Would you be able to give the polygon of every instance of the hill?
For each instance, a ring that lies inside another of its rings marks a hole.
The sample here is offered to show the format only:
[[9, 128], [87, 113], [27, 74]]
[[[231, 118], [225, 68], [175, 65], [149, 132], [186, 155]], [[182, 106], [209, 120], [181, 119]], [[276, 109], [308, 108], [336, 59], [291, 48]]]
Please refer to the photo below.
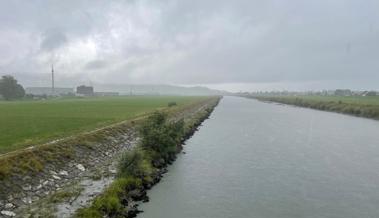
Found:
[[95, 91], [106, 92], [119, 92], [120, 94], [147, 95], [171, 95], [194, 96], [218, 95], [228, 94], [227, 92], [218, 90], [210, 89], [206, 87], [198, 86], [192, 87], [188, 87], [169, 85], [158, 84], [148, 85], [120, 84], [94, 84]]

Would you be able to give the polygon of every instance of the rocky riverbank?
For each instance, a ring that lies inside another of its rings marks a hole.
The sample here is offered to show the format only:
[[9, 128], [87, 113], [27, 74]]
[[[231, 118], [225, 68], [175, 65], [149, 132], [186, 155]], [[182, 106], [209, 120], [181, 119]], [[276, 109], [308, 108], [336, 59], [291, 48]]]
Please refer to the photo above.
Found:
[[[121, 154], [134, 148], [138, 142], [138, 136], [136, 132], [136, 128], [144, 118], [139, 118], [95, 131], [44, 145], [33, 147], [0, 157], [0, 217], [49, 217], [53, 216], [62, 217], [70, 217], [78, 207], [86, 206], [112, 182], [116, 172], [115, 165]], [[180, 108], [174, 108], [169, 111], [170, 119], [190, 118], [206, 108], [214, 99], [210, 99]], [[132, 198], [137, 199], [140, 194], [134, 193]], [[160, 180], [161, 172], [154, 181]]]
[[[78, 217], [134, 217], [139, 213], [138, 206], [139, 202], [144, 202], [148, 201], [147, 191], [153, 186], [160, 181], [163, 175], [167, 171], [166, 167], [173, 162], [176, 158], [177, 153], [181, 151], [183, 143], [194, 134], [200, 124], [210, 115], [214, 108], [218, 103], [219, 99], [215, 99], [207, 104], [195, 110], [193, 114], [185, 119], [182, 128], [180, 125], [181, 121], [171, 121], [167, 123], [161, 120], [161, 115], [151, 117], [144, 126], [148, 129], [140, 128], [141, 138], [141, 144], [133, 151], [127, 153], [125, 157], [120, 162], [117, 179], [98, 197], [94, 200], [91, 206], [86, 208], [80, 209], [76, 215]], [[179, 137], [177, 143], [175, 137]], [[157, 133], [162, 131], [166, 133]], [[153, 137], [150, 133], [154, 133]], [[157, 124], [159, 126], [153, 127]]]
[[[0, 202], [1, 214], [5, 216], [10, 216], [23, 215], [24, 218], [34, 214], [32, 207], [47, 198], [50, 198], [57, 202], [75, 195], [76, 194], [66, 191], [66, 187], [70, 187], [75, 185], [83, 179], [101, 177], [112, 174], [112, 160], [118, 156], [120, 151], [130, 149], [135, 145], [136, 137], [134, 128], [130, 126], [123, 131], [123, 134], [110, 136], [104, 141], [98, 144], [90, 144], [80, 143], [67, 149], [69, 149], [67, 156], [49, 159], [37, 159], [37, 153], [45, 157], [51, 155], [48, 150], [38, 151], [25, 151], [18, 155], [26, 155], [31, 157], [30, 161], [23, 163], [32, 165], [24, 169], [19, 165], [12, 174], [6, 177], [1, 180], [1, 197], [2, 201]], [[49, 214], [53, 211], [49, 209], [38, 211], [38, 213], [43, 212]], [[33, 168], [40, 164], [41, 170]], [[15, 159], [9, 161], [18, 161], [17, 156]], [[21, 161], [25, 160], [22, 157]]]

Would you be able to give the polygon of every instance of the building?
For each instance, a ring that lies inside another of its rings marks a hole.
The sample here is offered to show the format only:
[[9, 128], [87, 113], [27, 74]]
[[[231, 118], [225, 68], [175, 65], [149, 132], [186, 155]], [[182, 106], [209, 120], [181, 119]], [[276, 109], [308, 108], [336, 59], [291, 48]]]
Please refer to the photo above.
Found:
[[94, 88], [92, 86], [88, 86], [83, 85], [79, 86], [78, 86], [76, 90], [77, 95], [86, 96], [93, 96], [94, 94]]
[[119, 93], [117, 92], [95, 92], [95, 94], [94, 92], [95, 96], [119, 96]]
[[377, 92], [375, 91], [366, 91], [362, 92], [361, 96], [377, 96]]
[[347, 89], [339, 89], [335, 90], [334, 94], [337, 96], [351, 96], [352, 94], [351, 90]]
[[37, 96], [43, 96], [41, 95], [51, 96], [55, 96], [70, 95], [74, 94], [74, 92], [73, 88], [57, 88], [59, 87], [54, 88], [54, 92], [51, 87], [28, 87], [26, 88], [25, 89], [25, 93]]

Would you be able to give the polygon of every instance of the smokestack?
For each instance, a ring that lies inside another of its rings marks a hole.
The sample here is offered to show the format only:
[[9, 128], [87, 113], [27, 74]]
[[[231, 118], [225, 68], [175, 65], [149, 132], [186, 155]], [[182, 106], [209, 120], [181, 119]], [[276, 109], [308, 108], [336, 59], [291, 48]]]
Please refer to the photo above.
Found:
[[54, 95], [55, 94], [55, 90], [54, 77], [54, 72], [53, 63], [52, 66], [52, 71], [51, 69], [52, 75], [52, 94]]

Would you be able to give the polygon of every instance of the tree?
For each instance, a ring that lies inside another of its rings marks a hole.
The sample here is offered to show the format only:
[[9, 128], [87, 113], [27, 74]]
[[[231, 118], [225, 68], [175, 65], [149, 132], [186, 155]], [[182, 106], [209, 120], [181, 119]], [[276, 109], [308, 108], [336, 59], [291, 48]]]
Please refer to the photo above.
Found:
[[0, 80], [0, 95], [2, 95], [5, 100], [19, 99], [25, 96], [25, 91], [23, 87], [19, 84], [18, 84], [16, 79], [14, 79], [14, 77], [7, 75], [6, 76], [2, 76], [2, 77]]
[[375, 91], [370, 91], [368, 92], [367, 92], [366, 96], [376, 96], [377, 94], [377, 92]]

